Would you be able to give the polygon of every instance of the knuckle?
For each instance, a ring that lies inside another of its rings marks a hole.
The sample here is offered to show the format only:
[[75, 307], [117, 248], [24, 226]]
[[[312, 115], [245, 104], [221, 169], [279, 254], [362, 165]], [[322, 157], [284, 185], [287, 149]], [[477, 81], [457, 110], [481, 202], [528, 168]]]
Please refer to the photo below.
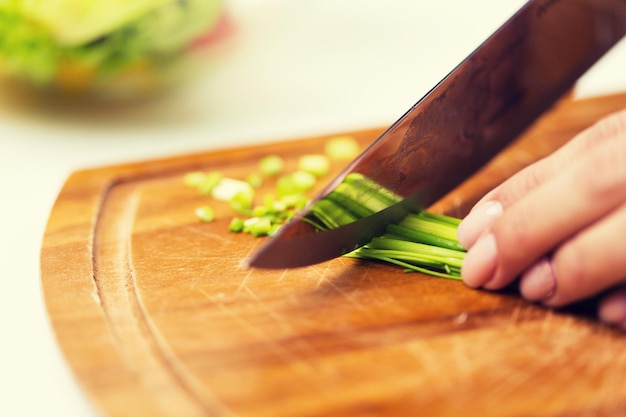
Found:
[[608, 144], [592, 150], [584, 160], [576, 172], [576, 182], [580, 191], [591, 201], [598, 199], [611, 198], [624, 193], [626, 189], [625, 185], [626, 181], [626, 140], [622, 143], [618, 142], [617, 144], [622, 146], [611, 146], [614, 144]]
[[548, 176], [548, 173], [550, 166], [551, 159], [544, 159], [527, 167], [514, 176], [509, 187], [501, 193], [508, 204], [507, 205], [512, 204], [530, 192], [543, 184]]
[[589, 287], [589, 281], [591, 277], [587, 260], [588, 259], [581, 246], [575, 243], [571, 243], [558, 252], [555, 260], [555, 264], [557, 269], [557, 288], [560, 298], [568, 301], [574, 298], [574, 294]]
[[626, 109], [612, 114], [602, 119], [595, 124], [592, 128], [596, 130], [598, 135], [601, 137], [609, 137], [617, 135], [623, 135], [626, 131]]
[[535, 165], [535, 169], [528, 170], [527, 175], [525, 175], [525, 180], [523, 186], [523, 191], [527, 192], [536, 188], [542, 184], [545, 180], [544, 169], [545, 164], [539, 164]]
[[626, 132], [626, 109], [608, 116], [598, 121], [594, 124], [586, 129], [574, 139], [571, 145], [576, 149], [576, 153], [570, 154], [566, 162], [571, 163], [575, 162], [580, 155], [586, 155], [594, 150], [599, 145], [605, 142], [609, 141], [613, 138], [623, 136]]
[[497, 238], [502, 248], [502, 256], [506, 261], [510, 265], [517, 270], [522, 258], [525, 259], [532, 250], [533, 246], [533, 236], [531, 228], [531, 221], [525, 211], [521, 210], [514, 210], [514, 212], [506, 213], [496, 232]]

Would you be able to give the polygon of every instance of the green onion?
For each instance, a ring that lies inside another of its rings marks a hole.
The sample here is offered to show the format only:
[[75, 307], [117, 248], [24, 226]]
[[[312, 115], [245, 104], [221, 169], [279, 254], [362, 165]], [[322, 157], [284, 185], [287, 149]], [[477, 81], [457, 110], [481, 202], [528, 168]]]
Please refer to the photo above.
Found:
[[275, 176], [282, 172], [284, 165], [284, 161], [280, 156], [276, 155], [270, 155], [263, 158], [259, 161], [259, 168], [262, 174], [266, 176], [271, 177]]
[[254, 193], [244, 191], [240, 191], [231, 198], [229, 202], [231, 209], [236, 212], [240, 214], [247, 215], [253, 215], [252, 204], [253, 206]]
[[229, 229], [231, 232], [238, 233], [242, 232], [244, 228], [244, 221], [240, 218], [236, 217], [231, 220], [231, 221], [229, 225]]
[[263, 183], [263, 179], [261, 174], [257, 173], [252, 173], [246, 177], [246, 182], [253, 188], [259, 188]]
[[316, 177], [310, 173], [302, 171], [297, 171], [287, 175], [283, 176], [277, 181], [276, 191], [279, 196], [295, 195], [299, 195], [311, 190], [316, 182]]
[[209, 172], [207, 173], [199, 171], [191, 172], [186, 174], [183, 179], [184, 183], [189, 187], [195, 188], [202, 194], [208, 195], [212, 193], [214, 188], [219, 184], [222, 178], [220, 173], [215, 171]]
[[354, 138], [350, 136], [337, 136], [328, 140], [325, 145], [325, 153], [329, 158], [337, 160], [349, 161], [357, 157], [360, 152], [360, 146]]
[[418, 227], [412, 228], [394, 224], [390, 224], [387, 228], [387, 232], [400, 240], [404, 240], [431, 245], [439, 247], [443, 247], [454, 250], [463, 250], [463, 247], [459, 243], [457, 239], [449, 239], [436, 234], [430, 233], [423, 230]]
[[420, 230], [424, 232], [444, 238], [453, 241], [457, 240], [456, 233], [457, 226], [447, 225], [431, 217], [425, 216], [423, 212], [420, 213], [407, 215], [398, 225], [411, 229]]
[[[258, 166], [260, 172], [248, 175], [245, 181], [224, 177], [218, 172], [191, 172], [185, 175], [184, 183], [215, 199], [228, 202], [232, 210], [242, 216], [233, 218], [228, 226], [232, 233], [247, 233], [255, 237], [273, 236], [282, 225], [308, 204], [307, 192], [313, 188], [319, 176], [327, 174], [330, 159], [340, 159], [349, 152], [358, 152], [358, 145], [349, 137], [338, 137], [327, 143], [326, 155], [312, 154], [301, 157], [298, 162], [298, 170], [283, 174], [284, 162], [280, 156], [272, 155], [262, 158]], [[366, 245], [344, 256], [382, 262], [402, 267], [407, 272], [419, 272], [443, 278], [460, 279], [461, 267], [466, 253], [459, 243], [456, 234], [460, 219], [436, 213], [421, 211], [408, 215], [397, 224], [390, 224], [383, 235], [375, 238]], [[399, 196], [360, 173], [351, 173], [328, 195], [317, 202], [302, 220], [319, 230], [336, 228], [353, 222], [376, 213], [402, 200]], [[265, 194], [260, 202], [254, 190], [270, 178], [275, 182], [275, 194]], [[196, 214], [204, 223], [215, 220], [215, 214], [209, 205], [196, 208]]]
[[324, 226], [329, 229], [336, 228], [342, 225], [351, 223], [359, 219], [353, 215], [350, 211], [346, 210], [330, 199], [322, 199], [312, 207], [312, 215], [319, 219]]
[[[277, 172], [283, 163], [282, 158], [274, 155], [263, 159], [259, 166], [265, 169], [264, 173], [253, 173], [247, 176], [245, 181], [237, 179], [224, 177], [218, 171], [206, 172], [196, 171], [185, 174], [183, 178], [184, 184], [189, 187], [196, 188], [202, 195], [209, 195], [216, 200], [224, 201], [228, 203], [231, 210], [241, 216], [233, 218], [228, 227], [229, 231], [236, 233], [247, 233], [257, 237], [274, 235], [284, 223], [292, 218], [296, 212], [306, 206], [310, 200], [304, 192], [313, 187], [317, 179], [311, 172], [297, 171], [275, 180], [277, 194], [263, 194], [262, 202], [258, 205], [255, 189], [265, 181], [267, 175]], [[207, 206], [196, 209], [196, 215], [201, 221], [206, 222], [216, 220], [213, 210]]]
[[[465, 251], [458, 242], [456, 231], [461, 220], [445, 215], [421, 211], [407, 215], [399, 224], [390, 224], [383, 236], [375, 238], [366, 245], [346, 255], [348, 257], [380, 261], [401, 266], [408, 272], [415, 271], [445, 278], [460, 279], [461, 266], [465, 256]], [[400, 197], [360, 174], [350, 174], [334, 191], [316, 203], [305, 219], [317, 229], [332, 229], [378, 212], [401, 200]]]
[[198, 187], [202, 182], [205, 179], [206, 175], [204, 172], [196, 171], [192, 172], [190, 172], [184, 175], [183, 180], [185, 185], [189, 187]]
[[205, 206], [198, 207], [195, 211], [196, 215], [201, 221], [206, 222], [211, 222], [215, 220], [215, 214], [213, 210], [210, 206], [205, 205]]
[[223, 201], [230, 201], [239, 194], [243, 194], [254, 195], [254, 189], [247, 182], [230, 178], [221, 178], [217, 184], [213, 188], [210, 194], [213, 198]]
[[401, 201], [402, 197], [399, 196], [368, 178], [359, 173], [351, 173], [345, 178], [344, 182], [348, 183], [360, 189], [364, 192], [368, 192], [375, 195], [375, 198], [380, 201], [383, 205], [388, 206], [392, 205]]
[[[449, 241], [430, 236], [426, 239], [405, 241], [406, 235], [399, 237], [391, 233], [375, 239], [367, 245], [358, 249], [354, 255], [360, 257], [374, 259], [380, 257], [387, 261], [391, 259], [403, 262], [408, 271], [413, 270], [447, 278], [460, 279], [460, 274], [462, 263], [465, 257], [465, 252], [456, 241]], [[413, 230], [420, 238], [424, 237], [417, 228]], [[396, 231], [392, 225], [387, 229]]]
[[409, 271], [416, 271], [446, 278], [460, 279], [461, 266], [465, 256], [465, 251], [454, 249], [398, 239], [394, 235], [386, 234], [381, 237], [375, 238], [368, 244], [346, 255], [350, 257], [383, 261], [403, 266]]
[[251, 234], [256, 237], [265, 236], [269, 234], [272, 230], [273, 223], [271, 218], [266, 216], [261, 217], [253, 217], [248, 219], [244, 221], [243, 231]]
[[317, 154], [312, 154], [310, 155], [305, 155], [301, 157], [298, 162], [298, 169], [301, 171], [307, 172], [314, 175], [316, 177], [322, 177], [328, 173], [330, 169], [330, 162], [326, 156]]

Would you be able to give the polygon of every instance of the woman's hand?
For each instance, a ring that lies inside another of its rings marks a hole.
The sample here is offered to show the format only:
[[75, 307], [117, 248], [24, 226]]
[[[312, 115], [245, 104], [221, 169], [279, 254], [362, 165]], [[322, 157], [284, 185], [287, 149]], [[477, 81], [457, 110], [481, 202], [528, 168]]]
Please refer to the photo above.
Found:
[[626, 328], [626, 110], [610, 116], [580, 134], [558, 151], [521, 171], [483, 197], [459, 226], [459, 240], [468, 251], [462, 270], [463, 281], [470, 287], [493, 290], [502, 288], [519, 277], [521, 294], [527, 299], [541, 302], [549, 306], [562, 306], [595, 295], [608, 289], [613, 289], [601, 302], [599, 313], [601, 320]]

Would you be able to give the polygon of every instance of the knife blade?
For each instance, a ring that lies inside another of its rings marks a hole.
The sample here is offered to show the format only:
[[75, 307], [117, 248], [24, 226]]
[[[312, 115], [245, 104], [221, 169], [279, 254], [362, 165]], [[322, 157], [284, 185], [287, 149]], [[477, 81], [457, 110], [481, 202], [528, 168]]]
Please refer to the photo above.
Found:
[[[398, 222], [409, 213], [427, 208], [468, 178], [514, 140], [557, 100], [598, 60], [626, 34], [626, 0], [530, 0], [390, 127], [332, 181], [274, 237], [269, 239], [248, 262], [248, 266], [260, 268], [296, 268], [322, 262], [342, 255], [368, 243], [372, 238], [383, 234], [388, 224]], [[320, 200], [324, 199], [354, 173], [360, 174], [379, 186], [400, 197], [400, 201], [369, 216], [331, 230], [319, 231], [303, 220]]]

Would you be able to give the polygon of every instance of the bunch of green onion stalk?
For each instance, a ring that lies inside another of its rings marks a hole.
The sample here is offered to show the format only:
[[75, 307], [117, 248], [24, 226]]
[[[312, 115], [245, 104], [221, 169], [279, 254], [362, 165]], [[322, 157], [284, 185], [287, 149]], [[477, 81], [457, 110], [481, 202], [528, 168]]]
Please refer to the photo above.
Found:
[[[380, 261], [400, 266], [408, 272], [415, 271], [443, 278], [461, 279], [461, 268], [466, 252], [459, 243], [457, 236], [457, 229], [460, 219], [441, 214], [421, 211], [407, 215], [399, 224], [390, 224], [383, 235], [375, 238], [366, 245], [345, 255], [348, 257]], [[402, 199], [360, 174], [350, 174], [340, 185], [327, 196], [314, 205], [306, 220], [320, 230], [335, 228], [377, 213]]]

